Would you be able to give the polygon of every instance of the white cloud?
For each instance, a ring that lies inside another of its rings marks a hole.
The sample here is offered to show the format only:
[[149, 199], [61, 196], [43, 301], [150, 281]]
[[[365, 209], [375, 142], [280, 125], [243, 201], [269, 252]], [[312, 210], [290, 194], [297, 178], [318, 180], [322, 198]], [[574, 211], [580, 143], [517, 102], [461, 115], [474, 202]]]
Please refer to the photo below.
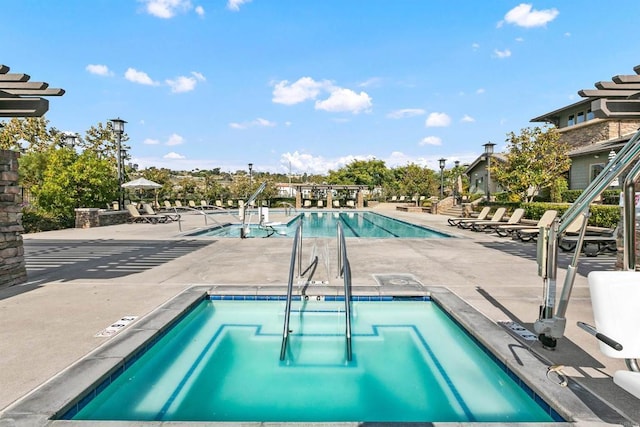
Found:
[[515, 40], [518, 42], [524, 42], [524, 38], [520, 37], [517, 37]]
[[163, 159], [174, 159], [178, 160], [181, 159], [186, 159], [186, 156], [180, 154], [175, 152], [170, 152], [163, 156]]
[[425, 122], [425, 127], [446, 127], [450, 125], [451, 119], [446, 113], [442, 113], [434, 112], [435, 113], [430, 113], [428, 117]]
[[511, 56], [511, 51], [508, 49], [501, 51], [497, 49], [494, 49], [494, 56], [501, 59], [506, 58]]
[[156, 17], [166, 19], [174, 17], [177, 13], [189, 11], [192, 7], [191, 0], [142, 0], [146, 5], [146, 12]]
[[321, 174], [325, 174], [330, 170], [336, 170], [350, 163], [355, 160], [370, 160], [375, 157], [371, 155], [364, 156], [354, 155], [348, 155], [333, 159], [327, 159], [321, 156], [314, 156], [310, 154], [296, 152], [292, 153], [285, 153], [281, 155], [280, 162], [281, 170], [289, 172], [289, 165], [291, 165], [291, 170], [298, 173]]
[[380, 86], [382, 79], [378, 77], [374, 77], [358, 84], [359, 87], [376, 87]]
[[241, 5], [252, 2], [250, 1], [252, 0], [228, 0], [227, 4], [227, 8], [234, 11], [239, 11]]
[[184, 143], [184, 138], [181, 136], [177, 134], [174, 133], [169, 136], [169, 138], [165, 144], [165, 145], [170, 146], [180, 145]]
[[252, 127], [275, 127], [276, 123], [262, 118], [258, 118], [249, 122], [241, 122], [243, 123], [233, 122], [228, 125], [234, 129], [240, 129], [238, 130], [246, 129]]
[[340, 88], [332, 91], [328, 99], [321, 101], [316, 101], [315, 108], [321, 110], [332, 112], [350, 112], [354, 114], [370, 110], [372, 106], [371, 97], [365, 92], [361, 92], [358, 94], [350, 89]]
[[192, 76], [179, 76], [174, 80], [168, 79], [164, 82], [171, 87], [171, 93], [181, 93], [188, 92], [194, 90], [196, 86], [198, 81], [204, 81], [206, 80], [202, 74], [197, 72], [191, 72]]
[[143, 140], [143, 144], [150, 145], [156, 145], [160, 143], [160, 141], [155, 139], [147, 138]]
[[413, 117], [423, 115], [427, 112], [422, 109], [402, 109], [396, 110], [391, 112], [387, 114], [387, 118], [395, 119], [399, 119]]
[[198, 16], [203, 16], [205, 15], [205, 11], [203, 7], [201, 6], [197, 6], [195, 9], [196, 14], [200, 15]]
[[272, 102], [288, 105], [294, 105], [309, 100], [316, 99], [322, 90], [327, 90], [333, 86], [331, 82], [326, 80], [318, 82], [309, 77], [303, 77], [298, 80], [290, 85], [289, 85], [287, 80], [280, 81], [274, 85]]
[[476, 94], [483, 94], [485, 93], [485, 89], [484, 88], [480, 88], [476, 90]]
[[475, 122], [475, 120], [474, 118], [470, 116], [465, 114], [461, 120], [463, 122], [469, 123], [474, 122]]
[[[504, 17], [504, 21], [510, 24], [522, 27], [529, 28], [544, 26], [555, 19], [558, 16], [559, 12], [556, 8], [541, 10], [533, 10], [532, 5], [530, 4], [523, 3], [508, 11]], [[500, 28], [501, 23], [497, 24]]]
[[428, 145], [438, 146], [442, 145], [442, 139], [436, 136], [429, 136], [424, 138], [420, 141], [419, 145], [423, 146]]
[[112, 76], [113, 72], [109, 70], [108, 66], [104, 65], [96, 64], [90, 64], [86, 66], [86, 69], [89, 73], [97, 75], [106, 76]]
[[478, 50], [480, 48], [480, 44], [476, 42], [472, 43], [472, 49], [474, 50]]
[[138, 71], [133, 68], [128, 68], [125, 74], [125, 78], [131, 82], [146, 85], [158, 85], [158, 83], [154, 81], [149, 77], [147, 73], [140, 71]]

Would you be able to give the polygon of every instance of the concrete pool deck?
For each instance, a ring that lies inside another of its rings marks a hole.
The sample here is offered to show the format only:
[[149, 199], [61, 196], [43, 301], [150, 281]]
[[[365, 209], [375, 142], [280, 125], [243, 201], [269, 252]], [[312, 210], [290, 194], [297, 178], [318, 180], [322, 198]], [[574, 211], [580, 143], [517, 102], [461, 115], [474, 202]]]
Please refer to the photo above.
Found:
[[[27, 284], [0, 291], [0, 409], [7, 407], [110, 339], [94, 335], [125, 315], [144, 316], [193, 285], [222, 286], [240, 290], [258, 287], [264, 292], [272, 289], [280, 292], [287, 281], [292, 239], [212, 239], [181, 236], [176, 223], [164, 224], [126, 224], [101, 228], [61, 230], [24, 236], [29, 279]], [[372, 210], [454, 235], [458, 239], [348, 239], [347, 248], [352, 269], [354, 291], [381, 290], [385, 278], [412, 276], [426, 286], [447, 288], [494, 322], [514, 321], [529, 329], [536, 318], [542, 293], [542, 281], [537, 275], [534, 245], [446, 226], [446, 217], [422, 213], [396, 212], [395, 205], [385, 204]], [[586, 274], [593, 270], [614, 270], [614, 256], [582, 259], [567, 315], [568, 321], [566, 335], [553, 352], [542, 349], [536, 341], [530, 349], [550, 365], [562, 364], [567, 375], [614, 406], [633, 423], [640, 424], [640, 407], [638, 400], [614, 385], [611, 376], [615, 370], [624, 369], [624, 362], [601, 356], [594, 338], [574, 325], [578, 320], [593, 324]], [[336, 276], [336, 239], [308, 239], [303, 241], [303, 264], [308, 265], [312, 255], [319, 255], [320, 260], [307, 292], [312, 295], [315, 288], [342, 283]], [[202, 215], [183, 215], [182, 230], [205, 226]], [[568, 255], [560, 253], [560, 266], [566, 266]], [[561, 287], [565, 270], [560, 268], [558, 282]], [[284, 220], [283, 216], [273, 213], [271, 221]]]

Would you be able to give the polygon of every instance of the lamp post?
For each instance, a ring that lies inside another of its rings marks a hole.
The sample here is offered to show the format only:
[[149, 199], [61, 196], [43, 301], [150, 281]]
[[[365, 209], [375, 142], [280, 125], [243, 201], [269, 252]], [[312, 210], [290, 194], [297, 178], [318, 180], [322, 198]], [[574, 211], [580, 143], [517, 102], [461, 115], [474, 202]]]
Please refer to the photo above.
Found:
[[70, 132], [66, 132], [63, 136], [63, 145], [66, 147], [70, 148], [74, 148], [78, 141], [79, 137], [77, 133]]
[[116, 136], [117, 148], [116, 154], [117, 168], [118, 194], [118, 208], [123, 210], [124, 206], [124, 194], [122, 186], [123, 182], [123, 152], [121, 142], [122, 136], [124, 132], [124, 124], [127, 122], [119, 118], [109, 120], [112, 122], [112, 129]]
[[[609, 151], [608, 158], [609, 163], [611, 163], [616, 157], [617, 154], [613, 149]], [[609, 185], [611, 186], [609, 187], [617, 187], [620, 185], [619, 182], [619, 178], [617, 177], [614, 179], [613, 179]]]
[[445, 158], [441, 158], [437, 161], [439, 161], [440, 175], [441, 180], [440, 193], [440, 199], [444, 198], [443, 197], [444, 183], [443, 175], [443, 171], [445, 166], [446, 159]]
[[491, 160], [491, 156], [493, 153], [495, 144], [490, 142], [484, 144], [484, 151], [486, 156], [487, 168], [487, 173], [486, 194], [486, 198], [489, 203], [490, 199], [490, 174]]
[[249, 163], [248, 166], [249, 173], [249, 177], [250, 189], [252, 185], [252, 175], [253, 163]]
[[459, 170], [460, 162], [461, 161], [458, 160], [454, 161], [454, 181], [453, 185], [454, 193], [454, 204], [458, 205], [459, 191], [462, 190], [458, 187], [459, 179]]

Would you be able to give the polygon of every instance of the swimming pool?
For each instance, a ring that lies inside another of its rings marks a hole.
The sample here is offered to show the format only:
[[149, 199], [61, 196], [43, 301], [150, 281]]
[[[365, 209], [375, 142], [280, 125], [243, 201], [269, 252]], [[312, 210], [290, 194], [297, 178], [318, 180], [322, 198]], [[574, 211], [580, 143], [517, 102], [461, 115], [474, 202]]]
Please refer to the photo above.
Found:
[[353, 361], [346, 361], [344, 329], [344, 302], [336, 298], [324, 298], [331, 301], [297, 301], [291, 319], [290, 345], [285, 361], [279, 361], [284, 303], [281, 297], [259, 297], [239, 302], [229, 296], [200, 303], [145, 351], [129, 359], [127, 370], [117, 371], [71, 408], [63, 418], [77, 420], [188, 421], [209, 421], [338, 422], [342, 421], [463, 422], [547, 422], [561, 419], [552, 409], [519, 382], [513, 373], [497, 362], [434, 303], [428, 300], [410, 301], [388, 298], [355, 298], [352, 315]]
[[[300, 214], [287, 223], [272, 225], [267, 227], [256, 224], [251, 225], [249, 236], [256, 237], [293, 237], [298, 218], [302, 220], [303, 226], [303, 233], [305, 237], [335, 237], [337, 224], [342, 222], [344, 231], [346, 237], [375, 238], [446, 238], [451, 236], [420, 226], [372, 212], [363, 211], [351, 212], [330, 212], [306, 212]], [[241, 224], [229, 224], [224, 226], [208, 229], [189, 235], [193, 236], [239, 237]]]

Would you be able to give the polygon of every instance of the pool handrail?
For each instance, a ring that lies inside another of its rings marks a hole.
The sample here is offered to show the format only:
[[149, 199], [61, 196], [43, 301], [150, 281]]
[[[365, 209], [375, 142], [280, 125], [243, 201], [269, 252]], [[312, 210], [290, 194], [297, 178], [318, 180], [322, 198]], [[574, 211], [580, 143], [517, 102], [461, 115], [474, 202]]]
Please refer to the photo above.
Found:
[[345, 328], [346, 342], [347, 360], [352, 361], [351, 319], [351, 287], [352, 285], [350, 264], [348, 259], [345, 239], [342, 224], [338, 221], [337, 230], [338, 252], [338, 274], [343, 277], [344, 281], [345, 318]]
[[[212, 216], [210, 216], [211, 212], [205, 212], [204, 209], [193, 208], [188, 206], [182, 206], [180, 207], [174, 207], [172, 208], [176, 214], [178, 214], [178, 210], [191, 211], [204, 216], [205, 225], [208, 225], [208, 218], [210, 218], [220, 227], [224, 226]], [[228, 209], [216, 206], [211, 206], [212, 209], [216, 210], [220, 210], [231, 216], [232, 216], [240, 220], [240, 218], [235, 215]], [[182, 232], [182, 225], [179, 219], [178, 222], [179, 231]]]
[[284, 319], [283, 336], [281, 345], [280, 360], [283, 361], [286, 355], [286, 348], [288, 343], [291, 306], [292, 295], [293, 291], [293, 283], [295, 271], [295, 266], [299, 250], [301, 253], [302, 222], [299, 218], [296, 228], [291, 257], [288, 281], [287, 294]]

